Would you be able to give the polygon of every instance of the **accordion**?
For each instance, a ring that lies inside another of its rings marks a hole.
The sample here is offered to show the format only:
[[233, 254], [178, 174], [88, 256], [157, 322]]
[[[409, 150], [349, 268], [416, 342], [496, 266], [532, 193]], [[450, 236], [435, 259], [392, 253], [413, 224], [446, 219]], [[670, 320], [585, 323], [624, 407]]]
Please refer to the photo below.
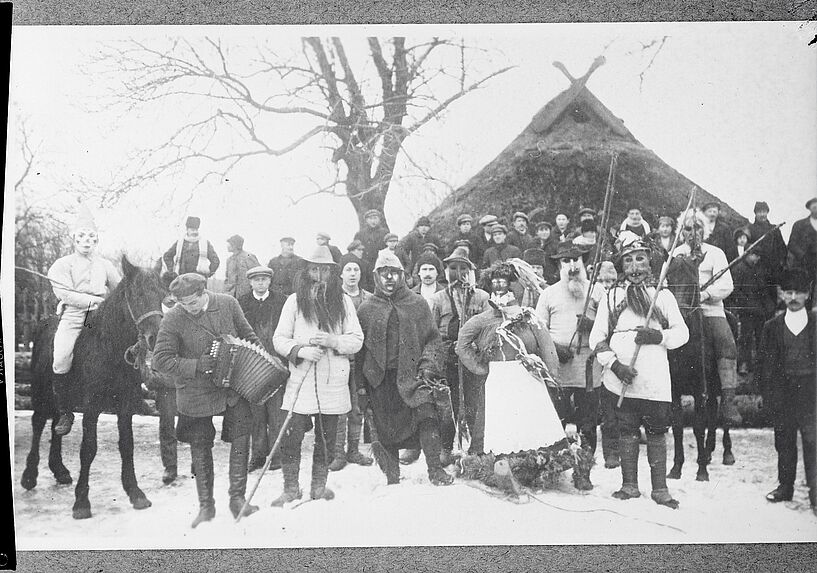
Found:
[[260, 345], [227, 334], [220, 339], [213, 340], [209, 354], [217, 360], [212, 375], [213, 383], [219, 386], [232, 389], [253, 404], [261, 405], [284, 386], [290, 375], [288, 367], [278, 358], [270, 354]]

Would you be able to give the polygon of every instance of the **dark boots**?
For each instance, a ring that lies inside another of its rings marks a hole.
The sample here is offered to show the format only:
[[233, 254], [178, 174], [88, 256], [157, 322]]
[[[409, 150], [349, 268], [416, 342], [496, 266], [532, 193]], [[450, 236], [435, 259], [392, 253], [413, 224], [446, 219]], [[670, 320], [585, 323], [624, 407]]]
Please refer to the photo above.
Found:
[[326, 487], [327, 479], [329, 470], [327, 464], [317, 463], [313, 461], [310, 498], [314, 500], [321, 499], [330, 500], [334, 498], [334, 493], [330, 488]]
[[238, 518], [239, 512], [243, 518], [259, 510], [258, 506], [245, 504], [245, 500], [248, 472], [248, 467], [250, 436], [246, 435], [234, 439], [231, 445], [229, 460], [229, 487], [228, 491], [230, 499], [229, 506], [231, 512], [234, 518]]
[[191, 445], [191, 451], [192, 467], [195, 478], [200, 509], [199, 513], [192, 523], [191, 527], [194, 528], [203, 522], [212, 520], [215, 516], [215, 510], [213, 492], [214, 473], [212, 451], [212, 442], [193, 442]]
[[282, 463], [282, 472], [284, 479], [284, 490], [281, 495], [272, 502], [271, 507], [282, 507], [286, 504], [298, 499], [301, 499], [302, 495], [299, 485], [299, 461], [292, 463]]
[[453, 484], [454, 478], [443, 469], [440, 459], [441, 453], [441, 439], [437, 422], [433, 420], [426, 420], [420, 425], [419, 432], [419, 436], [421, 445], [427, 464], [429, 480], [433, 485], [440, 486]]
[[54, 427], [54, 431], [56, 435], [61, 436], [68, 434], [71, 430], [74, 419], [71, 396], [71, 388], [68, 374], [62, 374], [52, 373], [52, 384], [55, 401], [56, 410], [60, 417]]
[[395, 485], [399, 483], [400, 479], [400, 473], [399, 450], [395, 448], [384, 447], [379, 441], [372, 442], [372, 449], [375, 460], [380, 468], [385, 474], [387, 478], [387, 485]]
[[666, 436], [663, 434], [647, 434], [647, 456], [651, 471], [651, 478], [652, 490], [651, 497], [657, 503], [675, 509], [679, 507], [679, 502], [673, 498], [669, 493], [666, 480], [667, 466], [667, 455]]
[[622, 485], [621, 489], [613, 493], [613, 497], [623, 500], [640, 497], [641, 494], [638, 488], [638, 460], [640, 444], [640, 438], [632, 435], [621, 435], [619, 439], [619, 448], [622, 476]]
[[777, 503], [785, 501], [791, 501], [793, 497], [793, 485], [789, 486], [779, 485], [776, 489], [768, 493], [766, 496], [767, 501], [774, 503]]
[[737, 385], [737, 378], [736, 361], [733, 359], [717, 359], [717, 367], [722, 389], [721, 394], [721, 414], [724, 424], [728, 427], [732, 427], [739, 426], [742, 422], [742, 418], [737, 408], [735, 401], [735, 389]]
[[362, 424], [353, 423], [350, 419], [348, 426], [348, 443], [346, 457], [346, 462], [364, 466], [369, 466], [373, 464], [374, 459], [360, 452], [359, 449], [360, 436], [362, 428]]

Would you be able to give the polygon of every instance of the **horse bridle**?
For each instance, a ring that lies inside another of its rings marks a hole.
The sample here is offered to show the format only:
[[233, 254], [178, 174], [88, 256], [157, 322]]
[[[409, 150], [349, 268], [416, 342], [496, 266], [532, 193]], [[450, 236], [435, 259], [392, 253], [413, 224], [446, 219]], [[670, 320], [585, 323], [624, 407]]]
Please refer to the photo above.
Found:
[[[128, 348], [124, 354], [124, 360], [135, 369], [140, 369], [139, 359], [141, 355], [141, 347], [144, 346], [144, 338], [140, 332], [136, 343]], [[127, 296], [124, 296], [126, 306], [133, 321], [138, 330], [139, 325], [145, 320], [152, 316], [163, 316], [162, 310], [150, 310], [136, 317], [133, 311]]]
[[134, 322], [135, 326], [138, 328], [141, 323], [148, 318], [152, 316], [163, 316], [163, 312], [160, 310], [151, 310], [146, 312], [142, 314], [137, 318], [134, 313], [131, 306], [127, 296], [124, 296], [127, 308], [131, 317]]

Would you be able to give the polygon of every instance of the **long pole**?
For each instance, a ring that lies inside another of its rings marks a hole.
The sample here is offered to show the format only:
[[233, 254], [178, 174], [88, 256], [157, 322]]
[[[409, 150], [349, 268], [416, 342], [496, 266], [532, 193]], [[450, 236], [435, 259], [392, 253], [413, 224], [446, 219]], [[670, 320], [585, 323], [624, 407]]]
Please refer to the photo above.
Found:
[[[465, 412], [464, 383], [463, 376], [464, 372], [462, 364], [458, 356], [455, 354], [457, 362], [458, 380], [458, 414], [456, 422], [456, 431], [459, 450], [462, 450], [462, 444], [464, 425]], [[458, 335], [466, 321], [465, 316], [468, 305], [468, 291], [461, 283], [460, 290], [462, 297], [462, 311], [458, 318], [459, 324]]]
[[257, 490], [264, 475], [270, 466], [274, 455], [277, 451], [280, 445], [283, 436], [293, 416], [294, 407], [296, 403], [302, 387], [305, 380], [315, 365], [315, 362], [311, 362], [309, 367], [304, 375], [299, 382], [295, 390], [295, 395], [293, 399], [292, 404], [283, 423], [276, 439], [272, 447], [260, 474], [257, 479], [250, 493], [235, 520], [236, 524], [240, 521], [244, 511], [248, 508], [253, 497]]
[[783, 222], [770, 229], [756, 241], [747, 248], [742, 255], [738, 257], [731, 262], [723, 269], [714, 275], [705, 283], [700, 288], [701, 292], [713, 284], [722, 276], [734, 266], [741, 261], [765, 239], [775, 231], [781, 228], [781, 227], [787, 223]]
[[[668, 253], [667, 261], [664, 261], [657, 285], [643, 325], [645, 329], [648, 325], [656, 305], [659, 294], [663, 287], [669, 267], [673, 257], [673, 253], [678, 243], [682, 229], [682, 224], [679, 224], [672, 244]], [[683, 212], [685, 218], [693, 203], [697, 188], [693, 187], [686, 207]], [[630, 367], [633, 368], [637, 359], [641, 346], [637, 344], [633, 355], [630, 362]], [[628, 385], [624, 383], [617, 405], [620, 408], [625, 397]]]

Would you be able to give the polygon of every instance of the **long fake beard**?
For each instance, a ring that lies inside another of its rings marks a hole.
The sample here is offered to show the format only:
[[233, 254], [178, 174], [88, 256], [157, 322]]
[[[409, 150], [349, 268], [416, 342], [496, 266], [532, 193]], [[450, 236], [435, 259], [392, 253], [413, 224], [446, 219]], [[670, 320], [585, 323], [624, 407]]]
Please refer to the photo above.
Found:
[[588, 280], [586, 270], [583, 265], [579, 265], [579, 273], [571, 275], [567, 268], [562, 268], [560, 272], [562, 280], [566, 283], [569, 292], [575, 299], [583, 299], [586, 295], [588, 284]]
[[647, 291], [646, 286], [643, 282], [639, 284], [628, 284], [626, 291], [627, 305], [633, 312], [642, 317], [646, 317], [649, 311], [651, 304], [651, 298]]

